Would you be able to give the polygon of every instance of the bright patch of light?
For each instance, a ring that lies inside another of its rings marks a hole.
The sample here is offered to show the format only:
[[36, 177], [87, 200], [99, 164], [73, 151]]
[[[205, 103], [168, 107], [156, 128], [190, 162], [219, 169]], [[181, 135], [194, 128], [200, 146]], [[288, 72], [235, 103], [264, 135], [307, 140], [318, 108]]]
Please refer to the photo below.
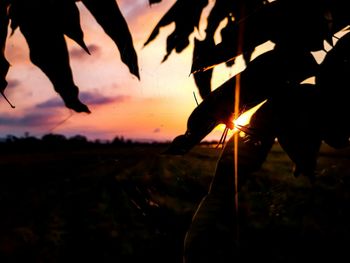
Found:
[[[241, 130], [238, 128], [246, 126], [250, 123], [252, 117], [256, 112], [263, 104], [267, 102], [267, 100], [266, 100], [262, 102], [253, 107], [246, 111], [241, 114], [237, 119], [233, 121], [234, 127], [232, 130], [228, 130], [227, 136], [232, 136], [232, 135]], [[224, 132], [226, 128], [227, 128], [225, 124], [218, 124], [220, 125], [216, 126], [215, 131]], [[243, 134], [240, 133], [241, 138]]]
[[234, 127], [233, 132], [235, 132], [239, 130], [239, 127], [243, 127], [249, 124], [252, 117], [255, 113], [267, 100], [265, 100], [252, 108], [242, 113], [237, 119], [233, 121]]
[[311, 77], [310, 77], [302, 81], [300, 84], [310, 84], [315, 85], [316, 83], [316, 78], [317, 77], [313, 76]]

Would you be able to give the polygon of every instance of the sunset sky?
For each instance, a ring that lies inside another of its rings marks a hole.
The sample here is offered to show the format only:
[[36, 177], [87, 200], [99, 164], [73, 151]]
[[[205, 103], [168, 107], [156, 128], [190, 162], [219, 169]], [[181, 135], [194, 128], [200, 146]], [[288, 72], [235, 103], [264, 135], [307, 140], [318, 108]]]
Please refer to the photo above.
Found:
[[[210, 0], [202, 18], [199, 30], [191, 35], [191, 45], [180, 54], [172, 53], [166, 62], [161, 63], [166, 51], [166, 37], [175, 29], [173, 24], [161, 29], [159, 36], [147, 46], [142, 46], [159, 20], [175, 2], [175, 0], [164, 0], [159, 4], [149, 5], [148, 0], [117, 0], [119, 6], [129, 26], [139, 61], [141, 81], [132, 75], [121, 61], [118, 49], [82, 4], [78, 3], [80, 11], [82, 27], [85, 35], [84, 39], [92, 55], [86, 54], [77, 44], [67, 38], [70, 54], [71, 65], [75, 83], [79, 87], [81, 100], [89, 106], [92, 114], [76, 113], [64, 107], [60, 97], [54, 90], [52, 85], [44, 74], [30, 62], [27, 44], [18, 29], [13, 36], [8, 38], [5, 54], [11, 65], [7, 78], [9, 83], [5, 92], [16, 108], [12, 109], [3, 98], [0, 98], [0, 138], [10, 134], [22, 136], [27, 132], [33, 136], [39, 137], [48, 133], [57, 133], [69, 136], [80, 134], [92, 139], [112, 139], [117, 136], [140, 140], [171, 140], [176, 136], [185, 132], [188, 117], [196, 106], [194, 95], [200, 100], [193, 78], [190, 73], [194, 36], [203, 40], [207, 13], [215, 2]], [[242, 69], [242, 65], [237, 67], [229, 68], [221, 65], [215, 68], [212, 83], [214, 89]], [[206, 139], [220, 139], [221, 131], [214, 131]]]
[[[136, 0], [131, 2], [126, 0], [118, 0], [118, 4], [128, 24], [133, 37], [135, 49], [138, 54], [141, 80], [131, 75], [125, 65], [121, 62], [118, 50], [112, 41], [104, 33], [102, 29], [82, 4], [78, 3], [80, 11], [82, 27], [85, 35], [84, 39], [91, 52], [91, 57], [87, 54], [75, 43], [67, 39], [70, 53], [71, 65], [76, 85], [80, 88], [80, 99], [87, 104], [92, 112], [91, 114], [76, 113], [64, 107], [60, 97], [55, 92], [52, 85], [44, 74], [30, 62], [27, 44], [18, 29], [8, 40], [5, 52], [7, 58], [12, 66], [7, 76], [8, 86], [6, 90], [7, 96], [17, 108], [11, 109], [4, 99], [0, 98], [0, 138], [10, 134], [22, 137], [26, 131], [31, 135], [38, 137], [51, 132], [71, 136], [77, 134], [85, 135], [90, 139], [112, 139], [116, 136], [122, 136], [132, 139], [170, 140], [185, 131], [188, 116], [196, 106], [193, 92], [197, 93], [197, 99], [200, 100], [193, 78], [189, 75], [190, 71], [194, 36], [203, 38], [206, 19], [202, 19], [201, 28], [191, 36], [191, 45], [180, 54], [173, 53], [166, 62], [161, 63], [165, 50], [166, 37], [174, 28], [173, 24], [161, 30], [158, 38], [145, 47], [143, 45], [156, 24], [176, 0], [164, 0], [159, 4], [150, 6], [147, 0]], [[227, 79], [232, 70], [223, 66], [215, 70], [213, 84], [214, 88]], [[214, 2], [210, 1], [209, 8]]]

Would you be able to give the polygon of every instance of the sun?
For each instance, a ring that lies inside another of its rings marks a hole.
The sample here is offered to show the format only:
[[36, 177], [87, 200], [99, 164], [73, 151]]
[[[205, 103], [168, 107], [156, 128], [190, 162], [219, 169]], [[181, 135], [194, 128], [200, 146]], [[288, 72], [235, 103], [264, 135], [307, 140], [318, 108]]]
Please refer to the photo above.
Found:
[[226, 131], [227, 135], [224, 136], [231, 136], [237, 132], [239, 132], [241, 127], [243, 127], [247, 126], [250, 122], [252, 117], [261, 106], [267, 102], [267, 100], [265, 100], [253, 107], [241, 113], [237, 119], [232, 121], [233, 125], [233, 129], [228, 128], [228, 126], [224, 124], [220, 124], [215, 127], [215, 131], [219, 131], [225, 133]]

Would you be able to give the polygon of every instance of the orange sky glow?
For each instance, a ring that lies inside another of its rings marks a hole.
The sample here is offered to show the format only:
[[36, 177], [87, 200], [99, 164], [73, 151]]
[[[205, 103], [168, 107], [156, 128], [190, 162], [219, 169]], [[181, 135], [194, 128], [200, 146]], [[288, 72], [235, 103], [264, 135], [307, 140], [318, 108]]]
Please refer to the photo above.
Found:
[[[138, 53], [141, 81], [131, 75], [125, 65], [121, 62], [118, 50], [82, 4], [78, 3], [81, 14], [81, 22], [85, 35], [85, 41], [91, 52], [90, 56], [71, 40], [67, 39], [70, 53], [71, 65], [75, 82], [79, 88], [82, 100], [89, 106], [92, 114], [76, 113], [64, 107], [59, 96], [54, 91], [52, 85], [43, 73], [29, 61], [29, 54], [26, 42], [18, 29], [8, 40], [5, 52], [11, 66], [7, 79], [9, 84], [5, 92], [16, 108], [12, 110], [4, 99], [0, 97], [0, 138], [10, 134], [22, 136], [27, 132], [31, 135], [38, 137], [48, 133], [57, 133], [69, 136], [80, 134], [92, 139], [112, 139], [117, 136], [122, 136], [129, 139], [140, 140], [155, 140], [160, 141], [171, 140], [176, 136], [185, 132], [186, 128], [187, 118], [196, 106], [193, 92], [195, 92], [199, 101], [199, 95], [192, 76], [189, 76], [192, 56], [193, 42], [193, 37], [203, 38], [206, 21], [203, 17], [199, 31], [191, 35], [191, 45], [180, 54], [171, 54], [167, 61], [161, 63], [165, 50], [166, 37], [173, 29], [175, 25], [170, 25], [160, 31], [159, 37], [144, 48], [143, 45], [154, 27], [161, 17], [171, 6], [176, 0], [164, 0], [159, 4], [150, 6], [147, 0], [139, 0], [133, 1], [117, 0], [122, 12], [129, 25], [133, 37], [135, 48]], [[220, 66], [214, 69], [213, 89], [217, 87], [236, 72], [237, 68], [229, 69], [224, 66]], [[222, 133], [219, 129], [210, 134], [207, 139], [218, 139]], [[210, 1], [209, 8], [214, 2]]]

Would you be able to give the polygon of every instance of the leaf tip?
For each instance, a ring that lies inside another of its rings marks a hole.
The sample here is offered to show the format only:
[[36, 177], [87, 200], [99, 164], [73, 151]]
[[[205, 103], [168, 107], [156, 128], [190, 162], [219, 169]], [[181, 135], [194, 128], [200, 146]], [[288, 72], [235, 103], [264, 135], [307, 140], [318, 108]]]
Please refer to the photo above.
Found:
[[4, 99], [5, 99], [12, 109], [16, 108], [15, 107], [8, 99], [4, 93], [4, 91], [2, 91], [0, 92]]

